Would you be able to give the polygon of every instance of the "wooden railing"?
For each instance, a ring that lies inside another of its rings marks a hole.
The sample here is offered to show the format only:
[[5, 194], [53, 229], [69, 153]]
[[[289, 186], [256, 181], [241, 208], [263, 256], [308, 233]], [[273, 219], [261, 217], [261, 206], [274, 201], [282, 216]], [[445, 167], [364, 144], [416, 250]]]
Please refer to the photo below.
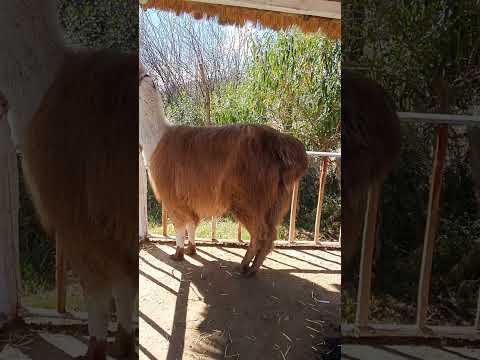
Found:
[[[316, 216], [314, 232], [314, 243], [320, 246], [340, 246], [340, 240], [332, 242], [326, 242], [320, 241], [321, 229], [321, 217], [323, 206], [325, 187], [329, 163], [330, 163], [329, 159], [341, 159], [341, 153], [327, 152], [317, 152], [309, 151], [307, 154], [309, 158], [322, 158], [320, 169], [319, 181], [318, 198], [316, 212]], [[299, 197], [299, 183], [296, 183], [293, 190], [291, 202], [288, 241], [291, 244], [297, 243], [296, 234], [296, 222]], [[168, 215], [166, 210], [162, 206], [162, 234], [164, 238], [168, 237], [167, 225], [165, 226], [168, 222]], [[218, 218], [211, 218], [211, 240], [214, 241], [218, 240], [216, 230]], [[236, 240], [242, 243], [242, 228], [241, 224], [237, 223], [237, 239], [225, 239], [228, 240]]]
[[480, 116], [413, 113], [397, 113], [402, 121], [420, 121], [436, 124], [436, 138], [430, 183], [430, 190], [427, 208], [427, 216], [424, 237], [423, 252], [418, 287], [416, 323], [412, 325], [378, 324], [369, 323], [369, 313], [371, 294], [371, 281], [377, 212], [381, 189], [379, 184], [372, 184], [369, 190], [367, 202], [361, 253], [356, 315], [355, 322], [351, 324], [347, 323], [342, 324], [342, 334], [348, 336], [424, 336], [435, 337], [480, 338], [480, 291], [479, 293], [476, 317], [474, 326], [433, 326], [427, 327], [427, 314], [431, 284], [433, 253], [435, 241], [437, 236], [439, 219], [440, 196], [447, 146], [449, 125], [480, 126]]

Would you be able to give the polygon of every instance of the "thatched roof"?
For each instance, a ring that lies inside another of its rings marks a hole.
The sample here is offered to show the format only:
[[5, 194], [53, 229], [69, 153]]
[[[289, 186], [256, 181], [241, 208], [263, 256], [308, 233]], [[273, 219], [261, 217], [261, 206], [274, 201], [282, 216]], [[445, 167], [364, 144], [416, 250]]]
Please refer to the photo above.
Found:
[[[218, 17], [219, 24], [226, 24], [243, 26], [246, 21], [258, 22], [265, 26], [275, 30], [286, 29], [293, 25], [297, 25], [305, 32], [315, 32], [319, 31], [332, 38], [340, 38], [341, 34], [340, 5], [340, 0], [320, 1], [309, 0], [311, 5], [300, 7], [297, 1], [285, 0], [268, 1], [262, 0], [235, 1], [219, 0], [193, 0], [139, 0], [144, 8], [156, 8], [162, 10], [174, 11], [178, 15], [184, 13], [189, 13], [197, 19], [205, 17]], [[240, 6], [224, 5], [226, 4], [235, 4]], [[322, 6], [327, 10], [321, 11]]]

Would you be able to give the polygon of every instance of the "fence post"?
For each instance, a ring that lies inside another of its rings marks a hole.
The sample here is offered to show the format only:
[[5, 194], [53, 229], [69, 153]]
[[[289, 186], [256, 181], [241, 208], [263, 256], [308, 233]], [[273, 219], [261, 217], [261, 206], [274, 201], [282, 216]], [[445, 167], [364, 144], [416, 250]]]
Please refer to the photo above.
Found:
[[295, 241], [296, 235], [296, 219], [298, 203], [299, 182], [296, 182], [293, 187], [292, 196], [290, 215], [289, 232], [289, 243], [293, 243]]
[[164, 237], [167, 237], [168, 235], [168, 214], [166, 209], [162, 203], [162, 233]]
[[480, 288], [479, 291], [477, 305], [477, 309], [475, 323], [474, 325], [476, 330], [480, 330]]
[[140, 149], [139, 156], [139, 239], [142, 240], [148, 238], [148, 218], [147, 195], [147, 190], [148, 186], [147, 174], [143, 156]]
[[217, 219], [214, 217], [212, 217], [211, 232], [212, 241], [215, 242], [217, 241], [216, 235], [216, 231]]
[[356, 323], [360, 331], [368, 326], [369, 312], [371, 289], [371, 281], [373, 257], [375, 240], [376, 223], [377, 219], [378, 207], [381, 189], [381, 184], [375, 181], [369, 186], [367, 202], [364, 224], [360, 265], [359, 283], [358, 290], [356, 316]]
[[241, 223], [237, 223], [237, 241], [239, 242], [243, 242], [242, 237], [242, 227]]
[[10, 320], [16, 317], [18, 306], [20, 302], [21, 280], [19, 261], [19, 247], [18, 220], [19, 198], [17, 157], [15, 147], [12, 141], [10, 129], [8, 121], [4, 118], [5, 114], [0, 114], [0, 166], [2, 170], [2, 174], [0, 177], [0, 286], [0, 324], [3, 319]]
[[318, 200], [316, 212], [315, 228], [314, 235], [314, 242], [319, 244], [320, 226], [321, 220], [321, 216], [323, 204], [326, 179], [328, 167], [328, 158], [324, 156], [322, 163], [321, 171], [319, 179], [319, 185]]
[[65, 264], [64, 251], [61, 240], [60, 242], [55, 234], [56, 252], [56, 286], [57, 308], [58, 313], [66, 313], [66, 293]]
[[423, 329], [426, 324], [427, 313], [429, 301], [429, 296], [431, 280], [431, 275], [434, 245], [437, 234], [439, 218], [439, 203], [446, 152], [447, 148], [448, 134], [448, 128], [445, 124], [437, 127], [436, 132], [436, 143], [434, 153], [434, 157], [432, 169], [428, 207], [421, 267], [418, 293], [417, 308], [417, 315], [416, 324], [419, 329]]

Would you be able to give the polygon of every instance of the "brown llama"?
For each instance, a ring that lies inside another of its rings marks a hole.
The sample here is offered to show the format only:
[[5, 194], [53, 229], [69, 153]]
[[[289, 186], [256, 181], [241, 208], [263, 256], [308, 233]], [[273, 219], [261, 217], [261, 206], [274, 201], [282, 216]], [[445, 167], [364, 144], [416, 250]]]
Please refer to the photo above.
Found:
[[0, 18], [13, 32], [2, 38], [10, 54], [0, 59], [0, 87], [4, 89], [11, 106], [16, 141], [23, 153], [23, 166], [26, 181], [42, 224], [51, 237], [56, 239], [64, 250], [66, 259], [81, 280], [87, 298], [89, 341], [87, 359], [106, 360], [106, 340], [111, 296], [115, 297], [118, 323], [117, 356], [136, 357], [132, 319], [138, 286], [138, 199], [134, 189], [138, 188], [137, 165], [137, 138], [133, 136], [138, 130], [138, 94], [136, 85], [138, 73], [138, 57], [107, 51], [70, 51], [57, 32], [55, 1], [19, 1], [7, 0], [0, 3]]
[[389, 97], [383, 88], [375, 82], [355, 72], [342, 69], [342, 174], [341, 178], [342, 184], [342, 274], [349, 275], [353, 269], [353, 262], [355, 255], [359, 252], [362, 242], [361, 238], [368, 190], [371, 185], [375, 183], [381, 185], [399, 157], [401, 141], [400, 123], [393, 104]]
[[140, 127], [157, 130], [154, 135], [148, 136], [148, 132], [140, 129], [145, 157], [149, 171], [149, 177], [157, 199], [165, 206], [173, 221], [176, 232], [176, 253], [171, 257], [175, 260], [182, 260], [184, 255], [184, 235], [187, 228], [189, 236], [189, 245], [185, 252], [190, 255], [195, 253], [195, 228], [202, 218], [222, 215], [229, 212], [248, 229], [252, 239], [240, 267], [241, 272], [248, 276], [254, 275], [260, 267], [273, 246], [276, 235], [276, 229], [288, 210], [293, 186], [304, 174], [307, 168], [307, 156], [303, 144], [291, 136], [285, 135], [267, 126], [247, 125], [236, 125], [217, 127], [201, 127], [171, 126], [166, 122], [160, 97], [151, 78], [147, 75], [142, 75], [140, 86]]

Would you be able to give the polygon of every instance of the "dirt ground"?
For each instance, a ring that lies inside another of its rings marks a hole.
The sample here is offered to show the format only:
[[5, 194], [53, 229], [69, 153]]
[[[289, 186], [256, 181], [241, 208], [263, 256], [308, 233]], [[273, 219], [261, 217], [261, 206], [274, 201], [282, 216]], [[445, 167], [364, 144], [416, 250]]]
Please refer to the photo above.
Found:
[[168, 259], [174, 251], [174, 246], [148, 242], [140, 251], [140, 292], [139, 296], [140, 314], [139, 326], [140, 340], [139, 353], [141, 359], [193, 360], [202, 359], [273, 359], [287, 360], [321, 359], [322, 338], [339, 335], [340, 281], [340, 252], [328, 250], [276, 249], [269, 255], [262, 268], [255, 278], [244, 279], [235, 270], [246, 249], [215, 246], [197, 247], [198, 254], [179, 263]]

